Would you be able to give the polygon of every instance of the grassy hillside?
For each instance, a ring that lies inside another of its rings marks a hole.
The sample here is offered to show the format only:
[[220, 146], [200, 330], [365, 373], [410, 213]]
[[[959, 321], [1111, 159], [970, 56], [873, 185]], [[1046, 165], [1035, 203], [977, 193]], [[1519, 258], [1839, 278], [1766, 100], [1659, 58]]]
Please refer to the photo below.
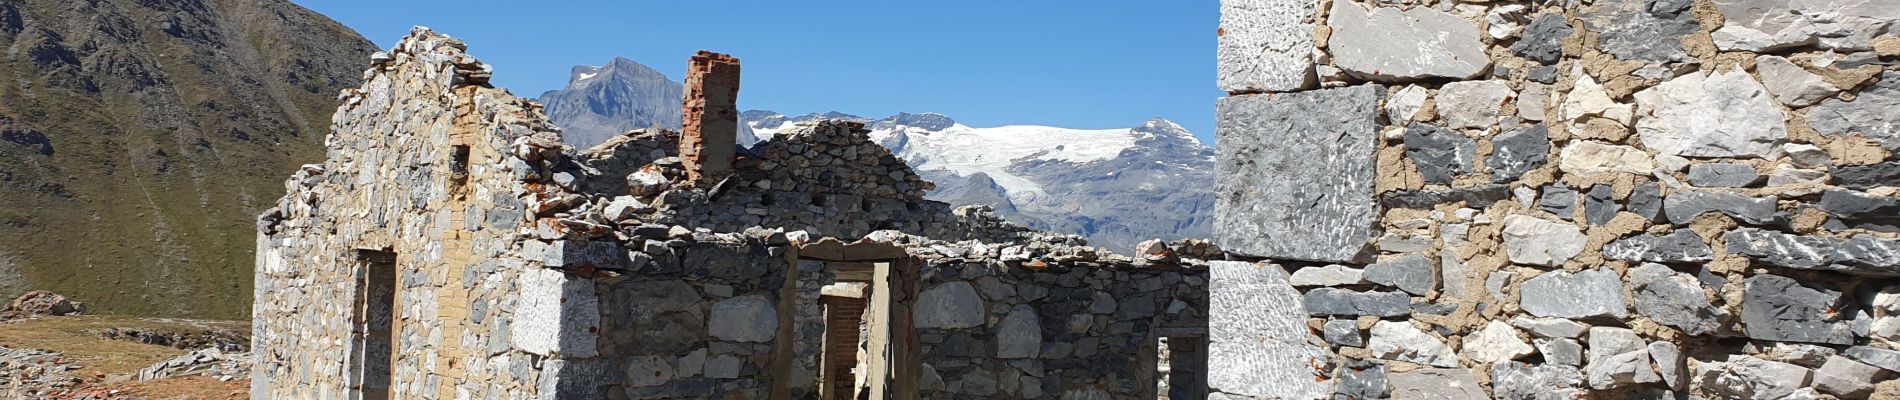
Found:
[[0, 61], [0, 297], [32, 289], [51, 290], [87, 302], [95, 313], [232, 318], [248, 317], [254, 235], [253, 218], [284, 193], [282, 181], [300, 164], [320, 161], [337, 90], [356, 85], [374, 45], [342, 26], [284, 0], [11, 0], [0, 2], [0, 44], [9, 50]]

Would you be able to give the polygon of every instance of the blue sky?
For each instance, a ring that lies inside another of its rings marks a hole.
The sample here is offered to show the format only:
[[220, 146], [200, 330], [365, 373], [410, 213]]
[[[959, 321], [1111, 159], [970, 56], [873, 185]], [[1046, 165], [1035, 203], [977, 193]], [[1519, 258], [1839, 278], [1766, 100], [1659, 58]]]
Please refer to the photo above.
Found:
[[387, 49], [417, 24], [468, 40], [473, 54], [496, 67], [495, 83], [529, 97], [565, 85], [572, 65], [600, 65], [619, 55], [644, 63], [680, 81], [688, 56], [701, 49], [731, 53], [744, 63], [741, 109], [768, 109], [792, 115], [833, 110], [878, 118], [901, 112], [941, 112], [972, 126], [1031, 124], [1084, 128], [1129, 128], [1155, 116], [1177, 121], [1211, 144], [1215, 98], [1214, 67], [1218, 5], [1213, 1], [1139, 0], [782, 1], [436, 0], [293, 0], [345, 24]]

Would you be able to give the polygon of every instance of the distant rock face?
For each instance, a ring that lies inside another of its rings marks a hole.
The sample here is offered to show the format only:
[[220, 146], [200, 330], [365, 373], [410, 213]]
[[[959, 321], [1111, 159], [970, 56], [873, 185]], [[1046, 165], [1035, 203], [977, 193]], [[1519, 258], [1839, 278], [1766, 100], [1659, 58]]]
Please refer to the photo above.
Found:
[[1333, 1], [1328, 22], [1334, 31], [1327, 45], [1336, 65], [1353, 75], [1379, 82], [1397, 82], [1436, 78], [1471, 78], [1483, 72], [1491, 65], [1491, 60], [1486, 56], [1477, 26], [1471, 22], [1454, 15], [1426, 7], [1415, 7], [1405, 10], [1389, 7], [1375, 7], [1371, 10], [1351, 0]]
[[676, 130], [681, 128], [683, 84], [673, 81], [659, 71], [625, 58], [616, 58], [605, 66], [575, 66], [567, 87], [542, 94], [538, 100], [545, 105], [549, 118], [564, 130], [563, 140], [583, 150], [629, 130], [656, 127]]
[[346, 27], [287, 0], [235, 1], [13, 0], [0, 2], [0, 48], [11, 49], [0, 56], [8, 87], [0, 96], [0, 216], [0, 283], [0, 298], [10, 298], [27, 289], [47, 290], [86, 300], [96, 313], [233, 319], [250, 317], [252, 273], [255, 216], [271, 206], [266, 194], [282, 190], [282, 177], [304, 164], [320, 160], [340, 89], [357, 85], [376, 47]]

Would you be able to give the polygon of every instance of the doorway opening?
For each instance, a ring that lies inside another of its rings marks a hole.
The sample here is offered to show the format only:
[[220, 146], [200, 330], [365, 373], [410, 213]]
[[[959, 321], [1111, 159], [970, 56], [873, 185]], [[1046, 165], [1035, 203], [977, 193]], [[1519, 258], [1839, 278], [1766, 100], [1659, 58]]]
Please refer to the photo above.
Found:
[[1198, 332], [1188, 333], [1173, 331], [1164, 328], [1156, 347], [1157, 354], [1158, 399], [1207, 399], [1208, 393], [1206, 382], [1207, 358], [1205, 337]]
[[819, 375], [820, 399], [834, 400], [883, 398], [881, 394], [888, 390], [885, 377], [890, 375], [890, 289], [888, 285], [888, 263], [827, 262], [825, 268], [833, 274], [835, 282], [822, 288], [820, 301], [824, 309], [825, 332], [820, 363], [822, 370]]
[[353, 398], [368, 400], [383, 400], [391, 398], [392, 356], [395, 342], [393, 338], [395, 314], [396, 272], [396, 256], [393, 252], [359, 250], [356, 255], [356, 298], [353, 306], [356, 317], [352, 325], [352, 342], [349, 377]]

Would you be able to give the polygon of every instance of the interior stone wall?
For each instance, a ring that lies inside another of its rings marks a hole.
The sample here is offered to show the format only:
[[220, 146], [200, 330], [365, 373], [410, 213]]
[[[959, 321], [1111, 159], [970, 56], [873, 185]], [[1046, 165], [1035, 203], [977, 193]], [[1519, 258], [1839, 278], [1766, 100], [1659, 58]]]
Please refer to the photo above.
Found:
[[1206, 328], [1206, 267], [1184, 264], [1138, 264], [1127, 260], [1019, 262], [936, 256], [922, 266], [913, 322], [923, 364], [918, 387], [923, 398], [1018, 399], [1055, 398], [1155, 398], [1159, 385], [1159, 338], [1170, 335], [1200, 337]]
[[1860, 398], [1900, 396], [1900, 330], [1900, 162], [1900, 13], [1900, 1], [1800, 2], [1740, 0], [1491, 1], [1222, 0], [1217, 85], [1230, 96], [1218, 100], [1217, 242], [1240, 261], [1211, 266], [1210, 381], [1219, 398]]
[[779, 336], [780, 324], [790, 322], [778, 305], [789, 300], [783, 297], [788, 269], [786, 242], [769, 245], [757, 240], [729, 237], [700, 242], [692, 237], [652, 237], [635, 247], [648, 260], [625, 273], [594, 279], [601, 318], [600, 359], [618, 366], [596, 384], [624, 398], [768, 398], [775, 382], [792, 378], [773, 374], [774, 348], [785, 341]]

